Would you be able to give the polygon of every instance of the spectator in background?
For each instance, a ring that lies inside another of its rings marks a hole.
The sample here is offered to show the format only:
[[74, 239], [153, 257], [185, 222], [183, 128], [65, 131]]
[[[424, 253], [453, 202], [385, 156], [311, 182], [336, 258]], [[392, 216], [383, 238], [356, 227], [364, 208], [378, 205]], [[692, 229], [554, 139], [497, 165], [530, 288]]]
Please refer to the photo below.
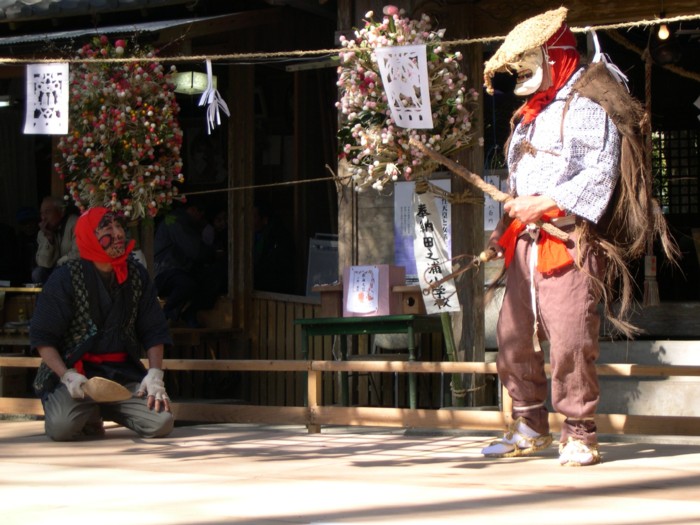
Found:
[[14, 229], [9, 225], [0, 222], [0, 245], [2, 249], [0, 256], [0, 280], [11, 282], [16, 280], [17, 268], [17, 256], [16, 252], [17, 246], [17, 242]]
[[219, 295], [225, 295], [228, 291], [228, 211], [226, 205], [219, 205], [213, 207], [208, 214], [209, 219], [202, 232], [202, 238], [206, 245], [211, 246], [214, 251], [214, 258], [212, 262], [207, 265], [207, 273], [214, 279], [216, 279], [216, 283], [212, 285], [217, 291]]
[[294, 284], [292, 276], [294, 275], [294, 247], [292, 235], [274, 215], [271, 209], [266, 203], [259, 201], [254, 204], [253, 220], [254, 224], [254, 286], [256, 290], [290, 294], [294, 293]]
[[35, 208], [27, 206], [23, 206], [18, 209], [16, 216], [17, 257], [18, 263], [18, 268], [17, 277], [19, 283], [27, 283], [32, 282], [32, 273], [36, 265], [36, 256], [38, 244], [37, 239], [37, 235], [39, 231], [39, 214]]
[[60, 198], [48, 196], [43, 199], [40, 209], [39, 231], [37, 235], [37, 248], [36, 261], [37, 265], [32, 272], [32, 282], [43, 284], [56, 266], [60, 266], [69, 260], [79, 258], [78, 250], [75, 241], [75, 225], [78, 218], [77, 214], [66, 213], [66, 206]]
[[165, 299], [164, 314], [171, 325], [179, 323], [195, 328], [200, 326], [196, 316], [198, 311], [211, 308], [216, 300], [216, 293], [212, 291], [212, 281], [204, 270], [214, 257], [214, 249], [202, 240], [202, 230], [206, 223], [204, 211], [200, 205], [190, 200], [184, 206], [176, 208], [166, 216], [156, 230], [154, 245], [155, 282], [160, 297]]

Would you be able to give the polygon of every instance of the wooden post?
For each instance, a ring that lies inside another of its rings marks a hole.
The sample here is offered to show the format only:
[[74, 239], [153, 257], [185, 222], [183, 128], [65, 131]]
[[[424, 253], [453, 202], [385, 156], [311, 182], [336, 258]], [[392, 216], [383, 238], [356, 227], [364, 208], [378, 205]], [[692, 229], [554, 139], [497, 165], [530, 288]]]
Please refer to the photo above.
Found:
[[322, 398], [322, 372], [318, 370], [310, 370], [307, 374], [307, 392], [308, 402], [307, 413], [308, 420], [307, 427], [308, 433], [320, 433], [321, 431], [320, 425], [313, 423], [313, 413], [315, 408], [319, 406]]

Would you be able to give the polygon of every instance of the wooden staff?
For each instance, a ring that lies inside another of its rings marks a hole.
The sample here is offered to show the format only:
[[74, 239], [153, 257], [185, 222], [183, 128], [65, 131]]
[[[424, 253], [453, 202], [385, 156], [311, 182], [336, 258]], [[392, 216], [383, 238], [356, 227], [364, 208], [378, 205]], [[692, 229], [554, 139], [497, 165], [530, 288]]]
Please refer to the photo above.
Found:
[[[445, 166], [451, 171], [465, 179], [466, 181], [475, 186], [498, 202], [507, 202], [514, 199], [511, 195], [501, 191], [494, 186], [486, 182], [480, 177], [454, 161], [431, 149], [421, 142], [412, 138], [409, 143], [424, 153], [437, 162]], [[569, 241], [569, 235], [552, 224], [539, 220], [535, 222], [538, 227], [554, 237], [563, 241]], [[479, 258], [487, 256], [485, 251]]]

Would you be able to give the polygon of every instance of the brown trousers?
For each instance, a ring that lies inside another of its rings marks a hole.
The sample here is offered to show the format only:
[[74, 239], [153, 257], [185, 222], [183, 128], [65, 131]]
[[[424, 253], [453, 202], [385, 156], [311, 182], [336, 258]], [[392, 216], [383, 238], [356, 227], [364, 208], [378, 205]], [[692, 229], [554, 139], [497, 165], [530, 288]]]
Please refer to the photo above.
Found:
[[[566, 417], [561, 436], [562, 443], [570, 436], [592, 444], [596, 443], [594, 416], [599, 399], [599, 387], [595, 364], [599, 354], [599, 334], [600, 320], [597, 308], [600, 298], [588, 273], [601, 275], [605, 258], [586, 250], [581, 271], [574, 264], [547, 276], [535, 271], [534, 279], [539, 340], [550, 342], [551, 394], [553, 408]], [[545, 374], [543, 352], [535, 350], [533, 341], [534, 317], [532, 306], [529, 261], [531, 250], [536, 248], [530, 236], [526, 233], [518, 239], [514, 257], [507, 271], [506, 288], [497, 326], [498, 356], [497, 362], [499, 377], [513, 399], [513, 418], [524, 417], [529, 426], [540, 433], [549, 433], [548, 414], [544, 405], [547, 398], [547, 379]], [[578, 234], [572, 230], [567, 246], [572, 257], [576, 258], [575, 240]]]

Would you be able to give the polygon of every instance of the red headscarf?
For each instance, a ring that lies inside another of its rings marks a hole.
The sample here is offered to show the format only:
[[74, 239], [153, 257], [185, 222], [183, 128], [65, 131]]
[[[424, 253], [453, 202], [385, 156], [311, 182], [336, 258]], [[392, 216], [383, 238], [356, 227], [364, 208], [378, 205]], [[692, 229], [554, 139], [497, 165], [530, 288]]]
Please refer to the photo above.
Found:
[[110, 211], [106, 208], [102, 207], [95, 207], [89, 209], [80, 216], [76, 224], [75, 230], [76, 242], [81, 257], [94, 262], [104, 262], [112, 264], [118, 283], [121, 284], [127, 279], [128, 272], [126, 259], [134, 247], [135, 243], [133, 239], [127, 244], [124, 254], [115, 258], [110, 257], [103, 249], [98, 240], [95, 232], [104, 215]]
[[577, 68], [579, 63], [579, 55], [576, 49], [576, 41], [575, 37], [567, 25], [563, 24], [560, 29], [545, 43], [545, 58], [554, 64], [543, 64], [543, 67], [550, 67], [550, 73], [552, 84], [548, 89], [536, 92], [519, 110], [524, 125], [533, 121], [543, 108], [552, 101], [556, 94], [566, 83]]

